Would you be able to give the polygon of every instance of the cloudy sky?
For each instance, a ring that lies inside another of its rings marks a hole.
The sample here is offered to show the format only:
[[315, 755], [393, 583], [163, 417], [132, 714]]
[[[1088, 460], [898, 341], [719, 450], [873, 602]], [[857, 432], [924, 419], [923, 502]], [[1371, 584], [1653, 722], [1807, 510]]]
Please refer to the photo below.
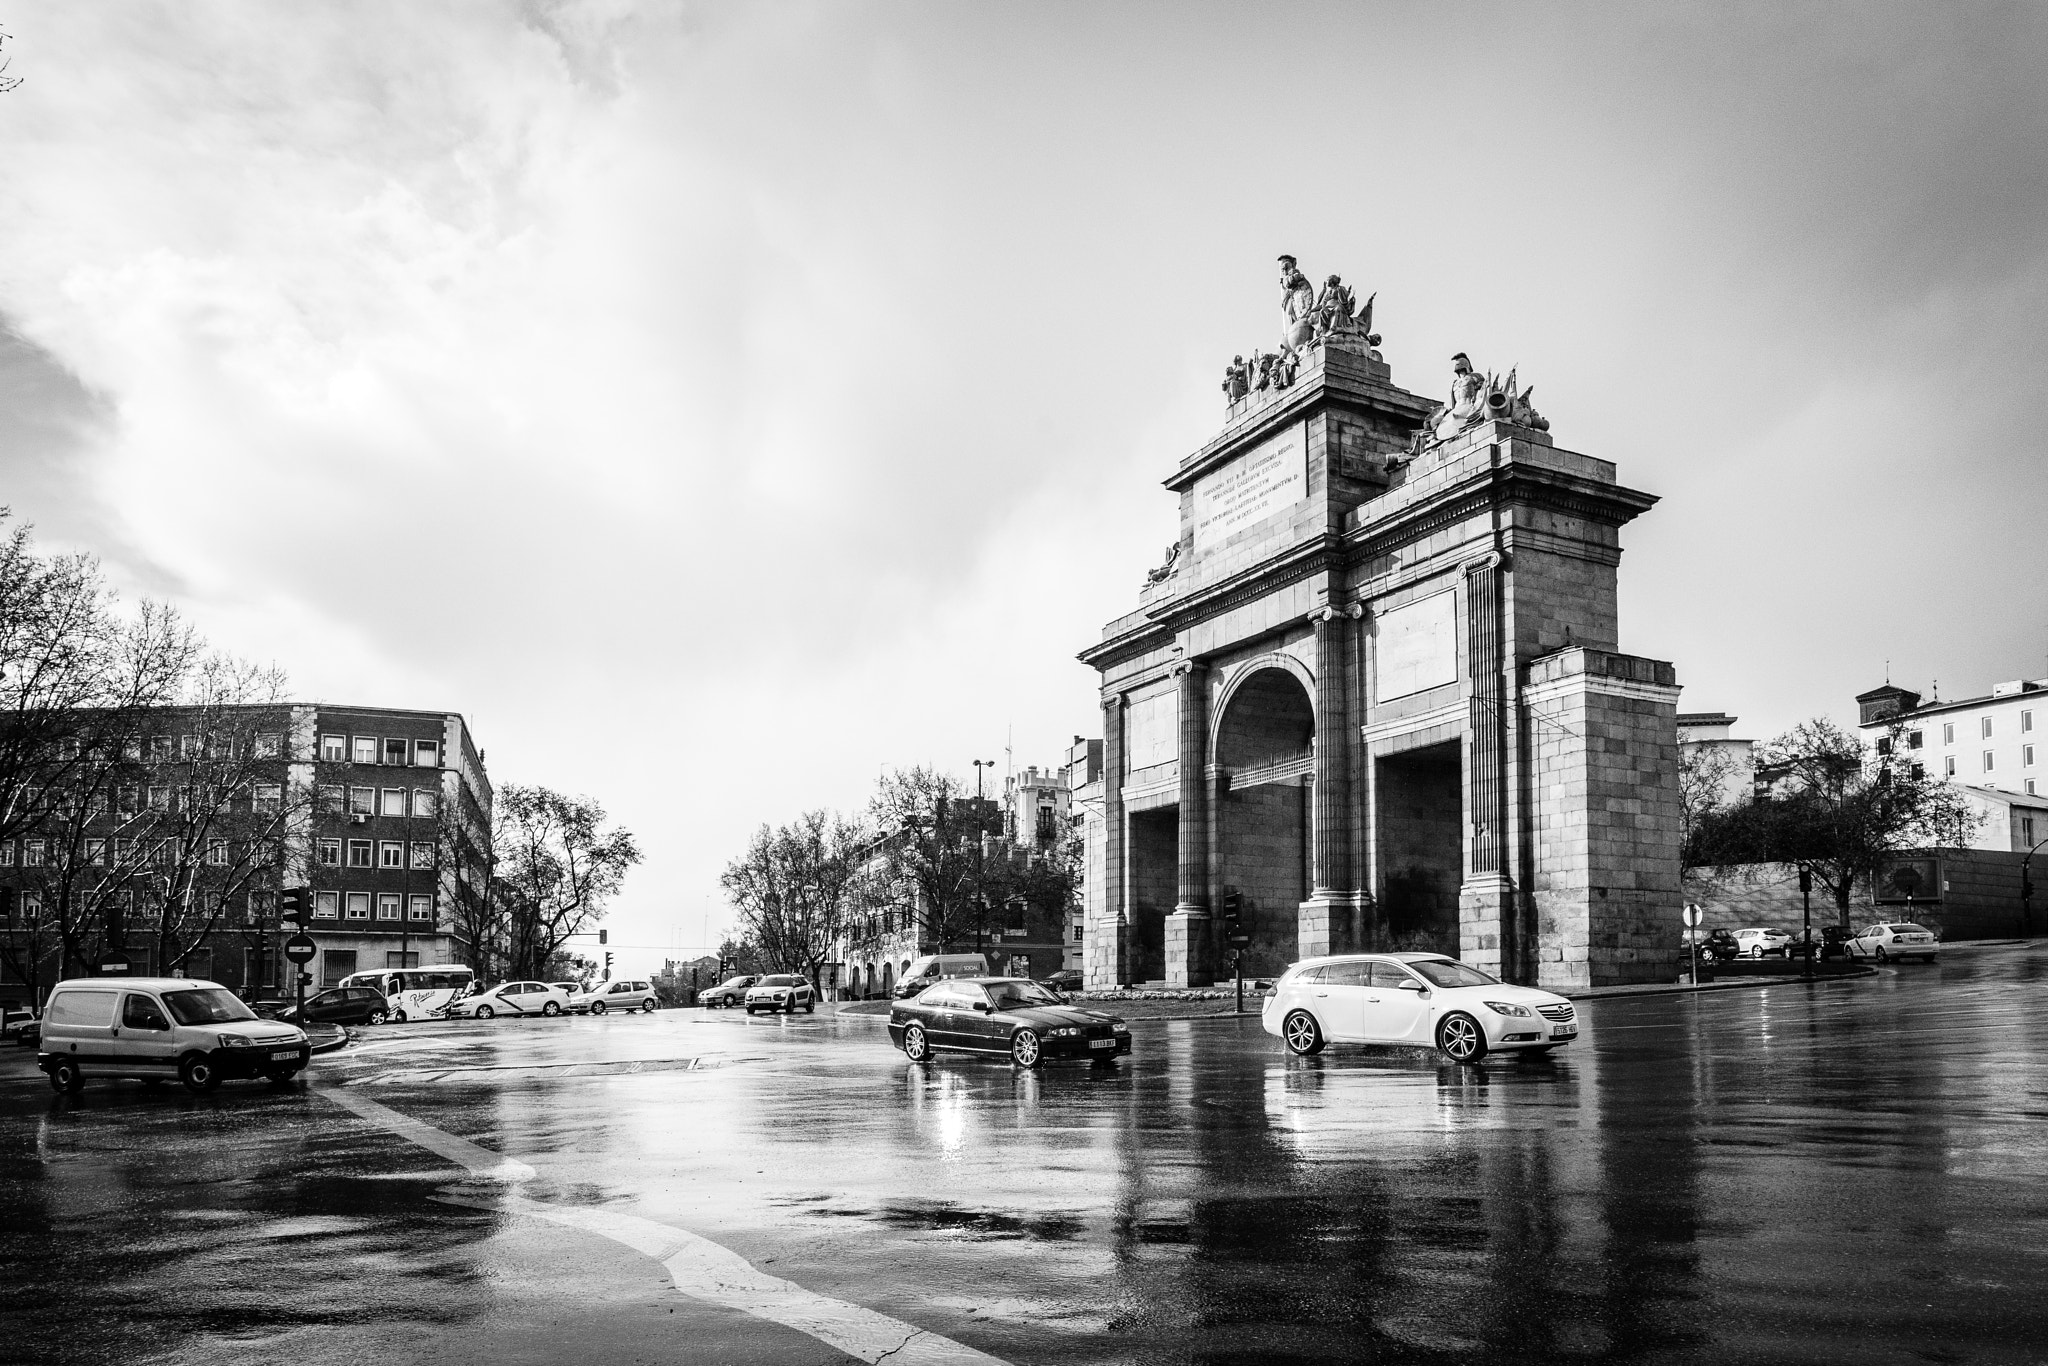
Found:
[[1532, 380], [1559, 444], [1609, 459], [1663, 503], [1624, 533], [1622, 647], [1676, 662], [1689, 709], [1731, 711], [1761, 738], [1891, 677], [1956, 697], [2048, 670], [2042, 401], [2048, 373], [2048, 12], [2033, 6], [1032, 5], [21, 3], [0, 8], [19, 88], [0, 97], [0, 495], [54, 547], [94, 549], [127, 593], [175, 599], [223, 646], [284, 665], [306, 698], [463, 711], [495, 775], [597, 796], [648, 850], [613, 921], [639, 966], [723, 923], [715, 876], [755, 824], [817, 805], [860, 806], [882, 766], [992, 759], [1047, 765], [1098, 723], [1091, 674], [1074, 661], [1175, 535], [1175, 501], [1157, 482], [1219, 426], [1222, 362], [1274, 336], [1278, 252], [1380, 294], [1376, 319], [1398, 383], [1436, 395], [1453, 350]]

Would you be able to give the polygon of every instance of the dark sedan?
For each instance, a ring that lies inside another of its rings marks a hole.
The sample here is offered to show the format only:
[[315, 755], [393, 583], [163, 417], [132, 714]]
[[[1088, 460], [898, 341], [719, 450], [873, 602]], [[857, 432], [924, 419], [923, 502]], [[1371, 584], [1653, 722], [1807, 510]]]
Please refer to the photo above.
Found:
[[276, 1018], [295, 1024], [314, 1022], [341, 1024], [358, 1024], [377, 1025], [385, 1022], [389, 1016], [386, 998], [372, 987], [344, 987], [325, 990], [307, 998], [303, 1020], [296, 1005], [279, 1012]]
[[940, 1048], [1008, 1056], [1017, 1066], [1036, 1067], [1047, 1057], [1115, 1058], [1131, 1051], [1131, 1037], [1124, 1021], [1106, 1013], [1065, 1004], [1058, 995], [1027, 979], [967, 977], [938, 982], [914, 998], [893, 1003], [889, 1023], [890, 1040], [913, 1061], [924, 1061]]

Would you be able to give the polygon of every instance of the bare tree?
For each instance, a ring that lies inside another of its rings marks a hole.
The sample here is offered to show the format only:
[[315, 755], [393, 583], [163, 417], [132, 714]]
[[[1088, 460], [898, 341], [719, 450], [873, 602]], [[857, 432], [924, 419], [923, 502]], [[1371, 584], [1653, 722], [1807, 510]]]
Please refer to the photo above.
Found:
[[866, 832], [835, 814], [816, 809], [777, 829], [761, 826], [744, 854], [728, 865], [720, 880], [740, 919], [746, 939], [775, 970], [800, 973], [814, 980], [856, 911], [855, 885], [866, 840]]
[[987, 824], [986, 809], [971, 798], [961, 799], [953, 779], [930, 768], [919, 766], [890, 772], [880, 779], [870, 806], [870, 819], [882, 836], [877, 866], [863, 880], [869, 903], [897, 907], [917, 928], [920, 940], [947, 951], [987, 931], [989, 911], [983, 876], [987, 869], [979, 845]]
[[494, 805], [493, 850], [497, 869], [496, 890], [503, 899], [509, 974], [536, 978], [571, 936], [582, 933], [602, 919], [609, 899], [618, 891], [628, 870], [642, 858], [632, 835], [619, 827], [606, 828], [604, 810], [592, 800], [565, 796], [544, 787], [509, 784], [497, 792]]

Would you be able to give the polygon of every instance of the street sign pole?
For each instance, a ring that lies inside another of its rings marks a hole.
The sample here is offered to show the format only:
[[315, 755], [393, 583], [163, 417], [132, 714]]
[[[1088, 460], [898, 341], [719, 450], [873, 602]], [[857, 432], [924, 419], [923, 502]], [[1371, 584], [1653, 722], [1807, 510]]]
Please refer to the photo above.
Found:
[[1811, 903], [1810, 898], [1812, 877], [1810, 869], [1800, 868], [1800, 885], [1802, 896], [1802, 910], [1805, 941], [1805, 974], [1810, 982], [1815, 973], [1811, 923]]
[[1696, 931], [1702, 917], [1701, 907], [1696, 903], [1689, 903], [1684, 906], [1682, 913], [1683, 921], [1689, 932], [1687, 936], [1691, 958], [1691, 983], [1696, 986], [1699, 984], [1698, 971], [1698, 937]]

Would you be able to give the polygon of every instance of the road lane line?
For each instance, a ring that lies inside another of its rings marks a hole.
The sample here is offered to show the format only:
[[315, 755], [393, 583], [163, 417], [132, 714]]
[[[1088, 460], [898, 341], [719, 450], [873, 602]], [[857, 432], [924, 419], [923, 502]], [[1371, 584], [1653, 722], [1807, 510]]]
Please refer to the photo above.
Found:
[[[700, 1235], [673, 1226], [604, 1208], [554, 1206], [512, 1194], [496, 1202], [442, 1196], [450, 1202], [519, 1213], [603, 1236], [661, 1262], [680, 1293], [801, 1331], [871, 1365], [884, 1360], [904, 1366], [1010, 1366], [1006, 1361], [939, 1334], [761, 1272], [738, 1253]], [[433, 1127], [352, 1092], [319, 1085], [315, 1093], [486, 1180], [516, 1183], [536, 1179], [534, 1168]]]

